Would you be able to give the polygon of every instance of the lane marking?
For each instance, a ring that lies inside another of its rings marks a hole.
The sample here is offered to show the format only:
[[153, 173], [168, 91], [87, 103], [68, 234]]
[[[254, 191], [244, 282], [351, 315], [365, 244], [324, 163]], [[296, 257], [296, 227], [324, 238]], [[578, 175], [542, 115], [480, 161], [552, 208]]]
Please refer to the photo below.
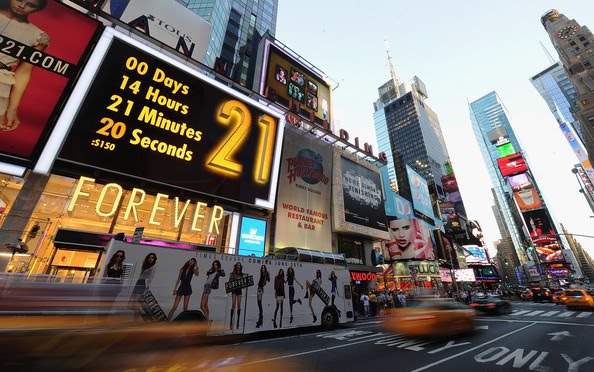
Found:
[[522, 320], [510, 319], [509, 320], [499, 319], [477, 318], [477, 320], [489, 322], [489, 321], [493, 322], [497, 322], [520, 323], [527, 323], [544, 324], [548, 325], [552, 324], [559, 325], [567, 325], [585, 327], [594, 327], [594, 324], [582, 323], [576, 323], [549, 321]]
[[450, 360], [466, 354], [487, 345], [500, 340], [501, 339], [509, 336], [513, 334], [524, 330], [532, 326], [537, 323], [532, 323], [527, 325], [491, 340], [459, 353], [445, 358], [430, 364], [414, 370], [410, 372], [419, 372], [443, 363]]
[[577, 314], [577, 318], [585, 318], [589, 317], [594, 313], [590, 312], [583, 312], [578, 315]]
[[543, 310], [536, 310], [538, 311], [533, 311], [529, 313], [523, 315], [526, 316], [535, 316], [540, 314], [544, 312]]
[[569, 317], [573, 314], [575, 313], [572, 311], [565, 311], [565, 312], [558, 315], [558, 317]]
[[338, 345], [326, 348], [307, 351], [299, 353], [285, 355], [272, 358], [264, 359], [247, 363], [236, 365], [238, 366], [242, 366], [269, 362], [277, 360], [285, 359], [305, 355], [327, 351], [350, 346], [366, 342], [382, 340], [395, 337], [395, 334], [390, 334], [374, 339], [365, 340]]
[[553, 315], [558, 313], [561, 311], [551, 311], [547, 312], [541, 315], [542, 316], [553, 316]]
[[522, 311], [517, 311], [512, 313], [511, 315], [514, 316], [520, 315], [526, 313], [530, 312], [528, 311], [530, 310], [520, 310]]

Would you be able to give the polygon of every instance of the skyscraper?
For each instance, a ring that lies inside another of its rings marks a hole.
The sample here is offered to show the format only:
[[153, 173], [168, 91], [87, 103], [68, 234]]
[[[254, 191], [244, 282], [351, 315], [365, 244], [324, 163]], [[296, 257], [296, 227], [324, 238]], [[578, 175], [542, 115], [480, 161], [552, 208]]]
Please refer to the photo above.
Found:
[[[526, 263], [529, 259], [535, 262], [541, 270], [542, 280], [553, 271], [551, 267], [563, 267], [562, 271], [555, 271], [553, 280], [568, 278], [569, 271], [561, 251], [561, 243], [557, 235], [557, 231], [535, 180], [531, 173], [520, 146], [509, 121], [503, 104], [494, 91], [468, 104], [474, 133], [488, 170], [493, 186], [497, 204], [510, 234], [517, 255], [521, 263]], [[528, 255], [524, 251], [528, 248]]]
[[568, 77], [561, 63], [558, 62], [537, 74], [530, 79], [532, 84], [543, 98], [559, 124], [568, 123], [580, 139], [583, 145], [584, 141], [585, 143], [580, 122], [574, 114], [576, 112], [575, 103], [575, 88]]
[[216, 1], [208, 0], [176, 0], [203, 18], [211, 24], [213, 28], [206, 56], [204, 63], [218, 72], [245, 86], [252, 87], [253, 79], [258, 43], [267, 31], [271, 36], [275, 36], [278, 6], [278, 0], [220, 0]]
[[592, 164], [594, 157], [594, 56], [591, 49], [594, 44], [594, 37], [586, 26], [580, 26], [574, 19], [570, 20], [564, 15], [553, 9], [548, 12], [541, 17], [541, 22], [549, 35], [551, 41], [558, 53], [565, 72], [575, 88], [575, 109], [577, 117], [581, 124], [586, 149]]

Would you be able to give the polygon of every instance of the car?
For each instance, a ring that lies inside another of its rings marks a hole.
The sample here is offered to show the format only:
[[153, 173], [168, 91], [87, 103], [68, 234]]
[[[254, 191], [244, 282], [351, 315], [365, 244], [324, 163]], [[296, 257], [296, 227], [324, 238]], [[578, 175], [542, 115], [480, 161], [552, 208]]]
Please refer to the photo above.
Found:
[[570, 310], [583, 307], [587, 307], [594, 311], [594, 290], [574, 289], [568, 289], [564, 291], [567, 298], [565, 304], [567, 309]]
[[500, 315], [505, 314], [510, 314], [512, 311], [512, 306], [510, 301], [502, 298], [501, 296], [495, 295], [488, 295], [477, 299], [469, 305], [472, 307], [482, 312]]
[[452, 300], [434, 299], [423, 299], [419, 300], [408, 300], [408, 307], [396, 309], [393, 313], [393, 317], [384, 318], [383, 327], [386, 331], [416, 337], [444, 337], [464, 334], [468, 334], [474, 331], [476, 314], [477, 315], [476, 311], [469, 306]]
[[532, 291], [532, 298], [535, 303], [543, 302], [544, 301], [553, 302], [553, 299], [552, 294], [550, 290], [546, 288], [533, 288]]
[[526, 301], [528, 301], [532, 299], [533, 294], [531, 290], [527, 288], [521, 292], [519, 296], [521, 300]]
[[561, 291], [554, 292], [553, 295], [553, 302], [557, 305], [564, 305], [567, 299], [567, 297], [564, 290], [559, 290]]

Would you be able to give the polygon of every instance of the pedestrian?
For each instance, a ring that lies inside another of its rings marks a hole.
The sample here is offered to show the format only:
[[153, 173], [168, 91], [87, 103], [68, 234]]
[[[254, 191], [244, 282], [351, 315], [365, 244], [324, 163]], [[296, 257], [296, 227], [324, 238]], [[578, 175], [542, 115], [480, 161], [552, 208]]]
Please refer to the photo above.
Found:
[[365, 293], [363, 293], [360, 298], [362, 303], [363, 303], [364, 315], [365, 316], [369, 317], [370, 315], [370, 300], [369, 296]]

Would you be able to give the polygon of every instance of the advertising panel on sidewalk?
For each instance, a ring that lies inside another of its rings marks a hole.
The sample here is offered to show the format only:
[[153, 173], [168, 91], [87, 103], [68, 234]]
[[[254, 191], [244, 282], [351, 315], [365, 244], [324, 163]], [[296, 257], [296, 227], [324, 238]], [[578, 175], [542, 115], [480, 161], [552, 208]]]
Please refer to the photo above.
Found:
[[330, 252], [332, 247], [330, 211], [331, 207], [332, 146], [323, 142], [308, 133], [287, 125], [285, 133], [279, 179], [275, 241], [275, 248], [290, 247], [297, 247]]
[[59, 159], [96, 169], [102, 169], [124, 177], [158, 183], [266, 208], [273, 209], [280, 158], [280, 141], [284, 128], [282, 117], [267, 108], [185, 65], [124, 35], [111, 31], [115, 34], [90, 86], [79, 107]]
[[10, 16], [0, 14], [0, 98], [0, 153], [7, 155], [8, 162], [28, 165], [38, 157], [66, 98], [69, 94], [95, 38], [102, 27], [99, 22], [76, 11], [54, 0], [49, 0], [44, 8], [40, 7], [24, 17], [24, 21], [16, 21], [19, 15], [7, 10]]

